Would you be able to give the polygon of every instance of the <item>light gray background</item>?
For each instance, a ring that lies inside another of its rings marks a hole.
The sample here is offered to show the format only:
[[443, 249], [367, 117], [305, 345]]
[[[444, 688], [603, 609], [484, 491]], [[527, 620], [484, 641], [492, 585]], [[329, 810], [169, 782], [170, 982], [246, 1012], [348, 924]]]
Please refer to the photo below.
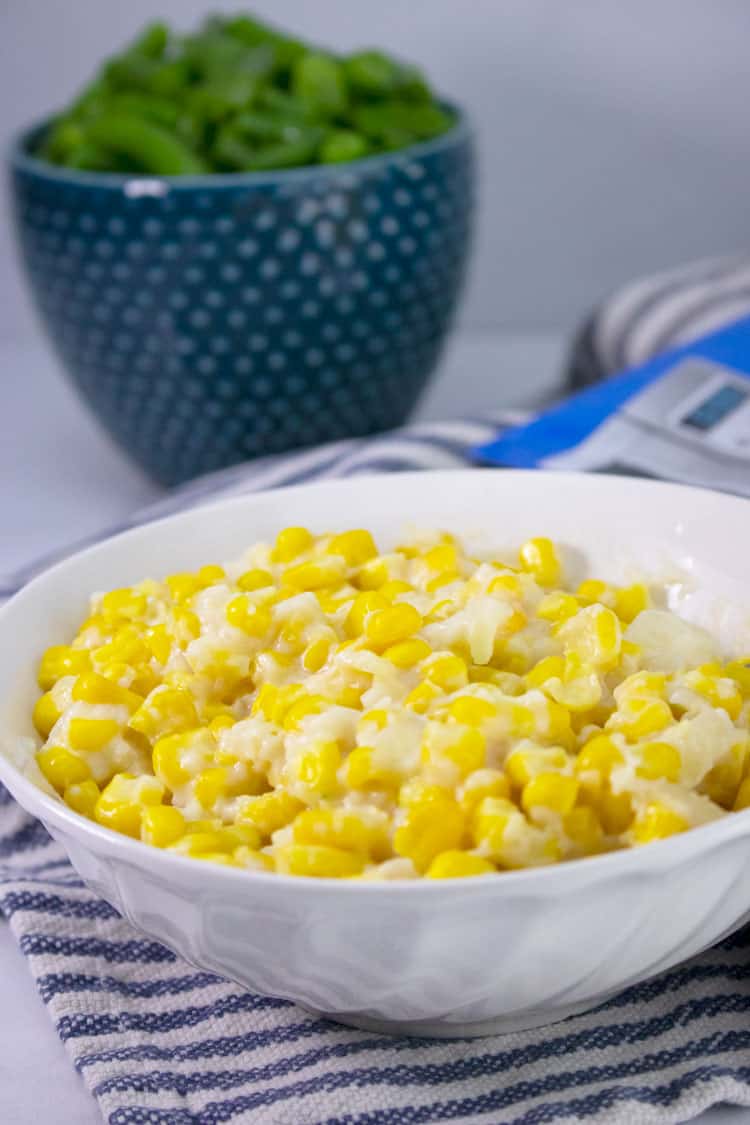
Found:
[[[438, 86], [468, 108], [477, 127], [482, 155], [482, 214], [471, 285], [462, 314], [462, 326], [510, 329], [566, 329], [603, 292], [633, 275], [701, 255], [734, 250], [748, 242], [750, 163], [748, 111], [750, 104], [750, 4], [745, 0], [375, 0], [255, 0], [255, 10], [338, 49], [379, 43], [423, 64]], [[68, 99], [105, 53], [125, 42], [155, 11], [187, 28], [206, 8], [238, 8], [231, 0], [214, 4], [203, 0], [0, 0], [3, 60], [0, 69], [0, 134], [4, 137]], [[16, 279], [6, 226], [0, 244], [0, 338], [25, 339], [33, 329], [27, 306]]]

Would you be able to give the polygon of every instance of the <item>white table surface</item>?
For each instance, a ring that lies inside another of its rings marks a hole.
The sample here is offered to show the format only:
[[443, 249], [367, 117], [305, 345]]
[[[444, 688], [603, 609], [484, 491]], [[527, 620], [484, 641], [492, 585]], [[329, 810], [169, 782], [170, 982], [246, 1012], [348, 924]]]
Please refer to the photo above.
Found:
[[[159, 490], [102, 435], [63, 380], [48, 350], [42, 345], [0, 344], [0, 365], [4, 406], [0, 422], [0, 577], [31, 559], [111, 524], [159, 495]], [[0, 980], [3, 986], [0, 1013], [0, 1124], [5, 1125], [96, 1125], [102, 1118], [57, 1037], [7, 924], [0, 922]], [[540, 401], [554, 390], [564, 354], [564, 344], [557, 334], [504, 335], [477, 332], [456, 335], [446, 351], [437, 376], [416, 413], [420, 420], [447, 418], [508, 407], [521, 408]], [[750, 1125], [750, 1111], [721, 1107], [701, 1116], [699, 1125]]]

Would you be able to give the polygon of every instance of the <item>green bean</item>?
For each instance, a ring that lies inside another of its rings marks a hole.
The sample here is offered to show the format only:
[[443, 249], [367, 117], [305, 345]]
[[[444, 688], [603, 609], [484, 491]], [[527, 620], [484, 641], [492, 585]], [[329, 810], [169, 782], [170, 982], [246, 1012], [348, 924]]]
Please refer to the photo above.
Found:
[[207, 121], [218, 121], [232, 113], [242, 109], [251, 103], [258, 89], [259, 81], [257, 76], [249, 72], [241, 71], [217, 76], [187, 93], [190, 109], [200, 118]]
[[347, 89], [342, 65], [331, 56], [320, 53], [309, 53], [298, 60], [292, 70], [292, 92], [313, 110], [327, 116], [335, 116], [344, 112], [347, 106]]
[[132, 45], [130, 50], [151, 58], [161, 58], [166, 48], [169, 36], [169, 30], [165, 24], [157, 21], [147, 26], [140, 34]]
[[102, 146], [94, 143], [89, 140], [84, 140], [67, 154], [65, 162], [66, 166], [78, 170], [102, 171], [113, 170], [113, 153]]
[[145, 171], [159, 175], [183, 175], [200, 174], [208, 171], [207, 165], [180, 139], [160, 126], [133, 115], [106, 113], [89, 125], [89, 139], [129, 158]]
[[318, 159], [323, 163], [342, 163], [359, 159], [368, 154], [369, 146], [366, 139], [360, 134], [350, 130], [337, 130], [330, 133], [323, 141], [318, 152]]
[[181, 109], [174, 101], [138, 91], [119, 93], [113, 96], [110, 102], [110, 108], [120, 113], [132, 114], [155, 122], [170, 128], [176, 128], [181, 116]]
[[286, 73], [307, 50], [304, 44], [298, 40], [285, 35], [249, 16], [239, 16], [225, 22], [224, 27], [226, 33], [233, 36], [246, 45], [252, 47], [264, 44], [272, 47], [274, 52], [274, 71]]
[[196, 31], [181, 37], [159, 21], [149, 24], [126, 49], [104, 61], [99, 73], [35, 143], [35, 152], [53, 163], [156, 174], [175, 175], [231, 170], [267, 170], [307, 163], [343, 163], [372, 153], [402, 148], [447, 131], [455, 117], [435, 100], [420, 70], [375, 49], [355, 50], [345, 57], [313, 47], [247, 14], [208, 17]]
[[190, 68], [187, 58], [181, 57], [161, 62], [154, 67], [147, 81], [147, 90], [154, 95], [175, 98], [181, 96], [188, 85], [190, 78]]
[[219, 135], [213, 149], [214, 157], [221, 165], [234, 171], [263, 171], [302, 165], [310, 162], [320, 141], [320, 131], [309, 130], [307, 134], [293, 141], [283, 142], [256, 147], [245, 141], [230, 130], [224, 130]]
[[256, 155], [256, 150], [242, 138], [232, 129], [222, 128], [217, 135], [212, 150], [213, 159], [221, 168], [231, 171], [239, 171], [248, 165]]
[[399, 75], [398, 68], [391, 59], [381, 52], [374, 50], [364, 50], [351, 55], [342, 62], [350, 88], [369, 96], [386, 96], [392, 93], [396, 87]]

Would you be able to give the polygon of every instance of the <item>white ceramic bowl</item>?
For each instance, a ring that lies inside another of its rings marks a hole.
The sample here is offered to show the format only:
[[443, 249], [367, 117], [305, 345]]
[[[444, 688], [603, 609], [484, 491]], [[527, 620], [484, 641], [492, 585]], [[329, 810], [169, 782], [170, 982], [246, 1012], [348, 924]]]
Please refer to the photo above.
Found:
[[[750, 596], [744, 595], [750, 542], [750, 504], [740, 499], [686, 488], [612, 477], [514, 472], [469, 472], [395, 475], [325, 483], [229, 500], [134, 530], [86, 551], [42, 574], [0, 612], [0, 781], [63, 844], [81, 877], [134, 924], [191, 961], [260, 992], [284, 997], [344, 1022], [378, 1030], [447, 1036], [480, 1034], [535, 1026], [584, 1010], [622, 989], [693, 955], [744, 923], [750, 912], [750, 811], [734, 815], [661, 843], [553, 867], [460, 880], [376, 884], [305, 879], [232, 870], [161, 852], [92, 824], [34, 786], [16, 765], [18, 742], [33, 736], [30, 714], [36, 691], [34, 668], [44, 647], [67, 640], [85, 613], [90, 592], [238, 555], [250, 541], [271, 536], [283, 525], [303, 523], [318, 531], [366, 524], [386, 543], [412, 524], [445, 527], [507, 547], [533, 534], [546, 534], [574, 548], [572, 565], [582, 567], [581, 551], [594, 572], [616, 580], [631, 563], [661, 577], [682, 568], [711, 594], [685, 598], [686, 611], [712, 618], [727, 631], [720, 600], [727, 598], [747, 616]], [[733, 623], [750, 639], [750, 617], [733, 614]]]

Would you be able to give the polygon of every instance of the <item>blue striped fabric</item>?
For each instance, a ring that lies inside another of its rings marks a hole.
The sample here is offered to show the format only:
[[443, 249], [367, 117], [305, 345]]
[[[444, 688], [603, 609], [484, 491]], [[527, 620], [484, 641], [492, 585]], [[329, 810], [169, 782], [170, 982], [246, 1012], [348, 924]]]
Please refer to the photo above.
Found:
[[[60, 1037], [110, 1125], [216, 1125], [229, 1121], [260, 1125], [416, 1125], [443, 1122], [531, 1125], [585, 1121], [619, 1125], [680, 1122], [721, 1100], [750, 1105], [750, 928], [691, 962], [630, 990], [594, 1011], [546, 1029], [480, 1040], [448, 1042], [385, 1037], [348, 1029], [315, 1017], [285, 1001], [257, 996], [189, 964], [134, 929], [81, 883], [59, 846], [0, 789], [0, 908], [15, 934]], [[363, 443], [350, 442], [224, 472], [181, 490], [133, 520], [133, 524], [226, 495], [322, 476], [348, 475], [375, 469], [453, 467], [468, 461], [468, 448], [488, 440], [501, 420], [414, 428]], [[38, 565], [4, 584], [9, 590], [38, 569]]]

